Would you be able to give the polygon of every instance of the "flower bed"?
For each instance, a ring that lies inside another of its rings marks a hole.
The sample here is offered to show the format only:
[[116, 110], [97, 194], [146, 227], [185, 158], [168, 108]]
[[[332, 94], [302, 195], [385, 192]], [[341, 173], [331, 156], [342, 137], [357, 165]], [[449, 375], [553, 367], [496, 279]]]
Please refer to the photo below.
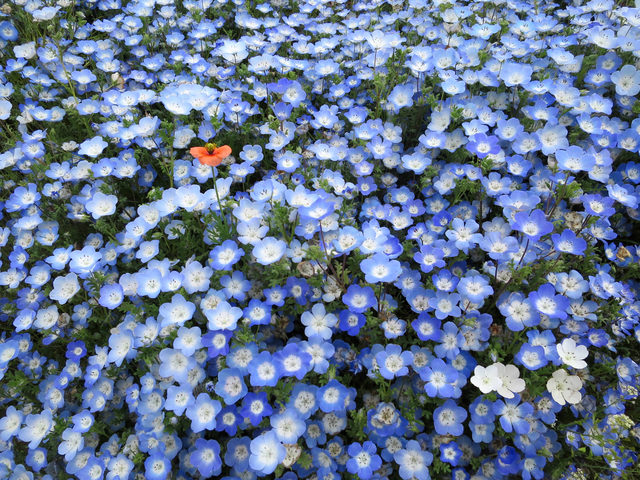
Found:
[[638, 478], [639, 299], [640, 105], [640, 10], [612, 0], [567, 3], [400, 1], [130, 1], [16, 0], [0, 7], [0, 123], [2, 135], [0, 209], [0, 479], [150, 480], [216, 478], [465, 480]]

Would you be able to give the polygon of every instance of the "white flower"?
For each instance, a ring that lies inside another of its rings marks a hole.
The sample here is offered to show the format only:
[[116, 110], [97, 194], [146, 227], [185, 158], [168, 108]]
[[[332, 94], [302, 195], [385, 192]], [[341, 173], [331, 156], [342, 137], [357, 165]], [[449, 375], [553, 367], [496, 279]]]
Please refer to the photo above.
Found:
[[587, 367], [587, 363], [583, 360], [588, 356], [588, 350], [584, 345], [577, 346], [575, 341], [570, 338], [566, 338], [562, 343], [557, 345], [557, 351], [563, 363], [577, 369], [582, 369]]
[[567, 403], [576, 404], [580, 402], [582, 398], [582, 396], [579, 390], [582, 386], [582, 380], [577, 376], [569, 376], [565, 370], [561, 369], [553, 373], [552, 378], [549, 379], [546, 385], [554, 400], [561, 405], [565, 405]]
[[483, 394], [487, 394], [493, 391], [497, 391], [503, 387], [503, 383], [498, 374], [498, 368], [495, 364], [488, 367], [476, 366], [474, 370], [474, 376], [470, 379], [471, 383], [480, 389]]
[[513, 365], [508, 365], [506, 366], [501, 363], [494, 364], [498, 369], [498, 376], [504, 385], [496, 391], [505, 398], [513, 398], [515, 393], [522, 392], [526, 386], [525, 380], [519, 378], [519, 371], [517, 367]]

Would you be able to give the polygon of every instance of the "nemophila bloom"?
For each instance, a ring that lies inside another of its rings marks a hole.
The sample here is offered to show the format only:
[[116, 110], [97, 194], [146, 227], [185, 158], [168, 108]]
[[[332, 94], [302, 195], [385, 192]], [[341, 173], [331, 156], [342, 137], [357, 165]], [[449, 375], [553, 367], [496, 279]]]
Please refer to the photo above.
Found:
[[215, 392], [222, 397], [227, 405], [233, 404], [246, 395], [247, 391], [247, 387], [244, 382], [242, 374], [238, 368], [228, 368], [221, 371], [218, 375], [218, 380], [215, 386]]
[[119, 367], [125, 359], [129, 360], [133, 358], [137, 355], [137, 350], [134, 349], [134, 337], [132, 332], [128, 329], [121, 333], [113, 334], [109, 337], [109, 346], [110, 350], [108, 356], [108, 362], [114, 364]]
[[463, 454], [463, 452], [455, 441], [440, 444], [440, 453], [441, 451], [440, 460], [444, 463], [448, 463], [455, 467], [457, 466]]
[[438, 341], [442, 333], [440, 329], [441, 325], [441, 320], [430, 316], [424, 312], [419, 315], [417, 319], [412, 322], [412, 326], [416, 332], [421, 341], [426, 341], [431, 340]]
[[371, 258], [363, 260], [360, 265], [360, 269], [365, 275], [365, 280], [370, 283], [393, 282], [398, 278], [401, 272], [401, 264], [396, 260], [391, 260], [384, 254], [380, 253], [376, 253]]
[[455, 396], [455, 390], [454, 385], [458, 380], [458, 373], [456, 369], [450, 365], [445, 364], [445, 362], [438, 358], [430, 362], [429, 365], [420, 370], [420, 377], [425, 383], [424, 388], [428, 396], [432, 398], [450, 398]]
[[167, 390], [167, 399], [164, 406], [165, 409], [172, 411], [178, 416], [182, 416], [187, 408], [188, 408], [195, 403], [195, 399], [192, 393], [192, 387], [187, 384], [179, 386], [169, 386]]
[[283, 413], [274, 415], [270, 417], [270, 424], [279, 441], [286, 444], [293, 444], [297, 443], [298, 439], [302, 436], [306, 429], [304, 420], [300, 419], [294, 409], [286, 409]]
[[273, 359], [279, 370], [282, 377], [286, 377], [295, 376], [298, 380], [302, 380], [310, 368], [311, 360], [311, 355], [303, 351], [294, 343], [290, 343], [273, 355]]
[[313, 305], [311, 312], [304, 312], [301, 316], [301, 321], [304, 326], [305, 324], [305, 334], [309, 337], [316, 335], [320, 335], [324, 340], [331, 338], [332, 333], [331, 328], [335, 326], [339, 319], [333, 314], [326, 313], [324, 305], [320, 303]]
[[399, 474], [402, 479], [407, 480], [414, 478], [418, 480], [429, 480], [430, 478], [428, 466], [433, 462], [433, 456], [430, 452], [422, 450], [420, 443], [415, 440], [410, 440], [404, 447], [393, 454], [393, 459], [399, 466]]
[[504, 365], [501, 363], [492, 364], [498, 368], [498, 376], [502, 382], [502, 386], [498, 388], [497, 392], [505, 398], [513, 398], [514, 393], [518, 393], [524, 390], [526, 386], [525, 380], [519, 378], [519, 369], [513, 365]]
[[582, 171], [590, 171], [596, 164], [595, 156], [585, 153], [583, 149], [577, 146], [571, 146], [565, 150], [558, 150], [555, 155], [560, 170], [570, 171], [576, 173]]
[[25, 415], [20, 410], [16, 410], [14, 406], [9, 406], [6, 411], [3, 418], [0, 419], [0, 440], [7, 442], [19, 433]]
[[497, 400], [493, 405], [493, 410], [495, 414], [500, 416], [500, 423], [505, 432], [510, 433], [514, 431], [519, 434], [528, 434], [532, 426], [525, 418], [532, 416], [534, 412], [533, 406], [527, 402], [521, 403], [520, 395], [515, 394], [514, 397], [505, 401]]
[[512, 228], [525, 234], [530, 241], [537, 242], [542, 237], [554, 231], [553, 224], [547, 220], [546, 216], [542, 210], [536, 209], [529, 213], [525, 212], [516, 213], [514, 216], [514, 220], [511, 224]]
[[236, 264], [241, 259], [244, 254], [244, 251], [238, 247], [236, 243], [232, 240], [227, 240], [220, 245], [216, 247], [208, 254], [211, 261], [210, 265], [216, 270], [232, 270], [232, 266]]
[[310, 355], [312, 358], [310, 365], [313, 371], [320, 374], [326, 373], [329, 367], [329, 359], [335, 354], [335, 348], [331, 343], [326, 341], [321, 336], [316, 335], [309, 337], [308, 341], [304, 341], [299, 343], [301, 349]]
[[247, 292], [252, 288], [252, 282], [246, 279], [242, 271], [235, 271], [230, 275], [225, 275], [219, 280], [225, 294], [229, 299], [233, 298], [241, 302], [245, 300]]
[[506, 317], [506, 322], [509, 329], [513, 331], [520, 331], [527, 327], [532, 327], [540, 324], [540, 315], [533, 305], [530, 299], [525, 297], [521, 292], [514, 292], [509, 294], [503, 294], [497, 304], [501, 314]]
[[244, 418], [248, 418], [251, 424], [255, 426], [259, 425], [264, 417], [269, 417], [273, 412], [273, 410], [269, 403], [265, 392], [260, 392], [258, 393], [249, 393], [244, 397], [240, 413]]
[[420, 265], [420, 269], [424, 272], [427, 273], [431, 272], [434, 268], [443, 268], [447, 263], [443, 260], [444, 256], [443, 250], [429, 245], [422, 245], [419, 252], [414, 254], [414, 260]]
[[94, 158], [98, 157], [104, 150], [108, 145], [101, 136], [96, 136], [89, 140], [84, 141], [80, 146], [78, 153], [80, 155], [85, 155]]
[[117, 202], [118, 204], [118, 198], [114, 195], [106, 195], [100, 192], [95, 193], [92, 198], [92, 199], [85, 204], [85, 208], [92, 216], [96, 220], [104, 216], [109, 216], [115, 213]]
[[257, 299], [252, 299], [247, 307], [243, 311], [244, 317], [250, 319], [249, 326], [260, 325], [268, 325], [271, 321], [271, 307]]
[[377, 456], [377, 447], [372, 441], [366, 441], [362, 444], [358, 443], [352, 443], [347, 450], [350, 457], [346, 463], [347, 471], [355, 475], [364, 480], [368, 480], [373, 476], [373, 472], [379, 469], [382, 464], [382, 460], [378, 454]]
[[281, 376], [280, 368], [268, 351], [263, 351], [251, 360], [247, 368], [251, 376], [250, 379], [251, 386], [275, 386]]
[[471, 136], [469, 142], [464, 146], [468, 151], [482, 159], [490, 155], [497, 155], [501, 150], [499, 143], [499, 138], [495, 136], [488, 136], [483, 133], [478, 133]]
[[439, 320], [443, 320], [450, 316], [457, 317], [461, 315], [461, 310], [458, 304], [461, 298], [459, 294], [443, 292], [444, 291], [437, 291], [435, 297], [429, 299], [429, 306], [435, 310], [435, 315]]
[[196, 433], [206, 430], [214, 430], [216, 426], [216, 417], [222, 408], [220, 402], [216, 400], [212, 400], [207, 393], [200, 393], [194, 403], [187, 407], [186, 411], [186, 415], [191, 421], [191, 429]]
[[569, 229], [565, 229], [561, 234], [553, 234], [551, 237], [555, 247], [560, 252], [584, 256], [587, 247], [587, 243], [585, 239], [577, 237], [573, 231]]
[[182, 352], [186, 357], [192, 356], [196, 351], [202, 347], [201, 336], [201, 331], [199, 327], [188, 328], [184, 327], [180, 327], [178, 331], [178, 337], [175, 339], [173, 344], [174, 348]]
[[391, 344], [384, 348], [386, 349], [376, 354], [375, 358], [380, 374], [386, 379], [391, 380], [396, 377], [404, 376], [408, 374], [408, 366], [412, 365], [413, 355], [410, 351], [403, 351], [399, 345]]
[[98, 303], [102, 306], [106, 308], [111, 310], [115, 309], [121, 305], [124, 299], [124, 294], [121, 285], [117, 284], [111, 285], [106, 285], [100, 288], [100, 297]]
[[242, 437], [240, 438], [232, 438], [227, 444], [224, 460], [224, 464], [230, 467], [232, 467], [239, 472], [245, 472], [249, 466], [250, 448], [251, 439], [248, 437]]
[[529, 370], [534, 371], [544, 367], [548, 364], [548, 361], [545, 354], [545, 349], [541, 346], [534, 346], [529, 343], [524, 343], [516, 356], [516, 363], [523, 365]]
[[621, 69], [611, 74], [610, 78], [616, 87], [616, 93], [619, 95], [634, 96], [640, 93], [640, 74], [633, 65], [624, 65]]
[[567, 312], [570, 306], [569, 299], [561, 295], [556, 295], [556, 290], [554, 286], [550, 284], [544, 284], [536, 291], [529, 293], [529, 299], [533, 307], [540, 313], [548, 316], [552, 318], [564, 319], [567, 318]]
[[268, 475], [274, 472], [277, 466], [283, 462], [287, 453], [286, 449], [278, 439], [276, 433], [271, 430], [251, 440], [250, 449], [251, 454], [249, 460], [249, 466], [260, 476]]
[[347, 293], [343, 295], [341, 299], [348, 308], [350, 312], [359, 313], [363, 313], [370, 308], [377, 309], [377, 300], [374, 292], [371, 287], [364, 287], [354, 284], [349, 286]]
[[434, 426], [437, 433], [441, 435], [446, 435], [448, 434], [456, 436], [462, 435], [464, 428], [462, 423], [467, 417], [467, 413], [464, 408], [457, 406], [454, 400], [449, 399], [441, 406], [436, 409], [433, 414]]
[[183, 326], [185, 322], [191, 319], [195, 311], [195, 305], [191, 302], [188, 301], [180, 294], [173, 295], [170, 303], [165, 303], [160, 306], [159, 312], [162, 317], [162, 327], [173, 325]]
[[24, 442], [29, 442], [29, 448], [34, 449], [38, 447], [42, 441], [48, 434], [54, 425], [51, 410], [45, 409], [39, 414], [30, 414], [26, 417], [24, 426], [20, 430], [18, 436], [19, 439]]
[[218, 475], [222, 466], [222, 460], [220, 456], [220, 445], [214, 440], [206, 440], [199, 437], [195, 442], [195, 451], [191, 453], [190, 460], [191, 464], [195, 467], [203, 478], [208, 478], [214, 475]]
[[237, 326], [237, 321], [242, 317], [243, 313], [242, 309], [233, 306], [225, 301], [221, 301], [214, 309], [205, 309], [204, 313], [208, 320], [208, 328], [213, 331], [222, 330], [235, 330]]
[[278, 240], [272, 237], [267, 237], [254, 243], [254, 247], [252, 253], [260, 265], [269, 265], [276, 262], [282, 258], [287, 248], [287, 244], [282, 240]]
[[56, 301], [62, 305], [66, 304], [68, 300], [72, 298], [80, 289], [80, 286], [78, 282], [78, 276], [74, 273], [67, 274], [69, 275], [57, 277], [53, 282], [53, 289], [49, 294], [49, 298]]
[[159, 452], [148, 457], [144, 462], [145, 468], [145, 478], [152, 480], [166, 480], [171, 470], [171, 463], [169, 459], [167, 459], [163, 453]]

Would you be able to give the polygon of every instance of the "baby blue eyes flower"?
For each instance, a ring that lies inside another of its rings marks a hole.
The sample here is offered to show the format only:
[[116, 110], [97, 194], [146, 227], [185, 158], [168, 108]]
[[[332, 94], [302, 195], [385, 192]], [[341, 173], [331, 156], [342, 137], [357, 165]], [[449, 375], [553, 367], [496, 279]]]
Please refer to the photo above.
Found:
[[277, 466], [285, 459], [287, 452], [285, 448], [278, 439], [276, 433], [272, 430], [253, 439], [250, 444], [250, 451], [249, 466], [257, 473], [261, 476], [269, 475], [274, 472]]
[[207, 393], [200, 393], [195, 402], [188, 407], [186, 411], [186, 415], [191, 421], [191, 429], [196, 433], [206, 430], [214, 430], [216, 426], [216, 417], [222, 408], [220, 402], [216, 400], [212, 400]]
[[195, 305], [191, 302], [187, 301], [181, 294], [177, 294], [172, 297], [171, 303], [165, 303], [160, 306], [159, 312], [162, 317], [162, 327], [170, 325], [176, 325], [183, 326], [185, 322], [191, 319], [195, 311]]
[[249, 393], [244, 397], [240, 413], [244, 418], [248, 418], [251, 424], [255, 426], [259, 425], [264, 417], [268, 417], [273, 413], [273, 409], [268, 402], [267, 397], [265, 392], [261, 392], [257, 393]]
[[222, 460], [220, 456], [220, 445], [214, 440], [207, 440], [200, 438], [195, 441], [195, 451], [191, 453], [190, 461], [194, 467], [196, 467], [202, 478], [207, 478], [219, 474], [222, 466]]
[[274, 360], [268, 351], [264, 351], [252, 359], [247, 368], [251, 375], [250, 382], [252, 386], [275, 386], [281, 376], [280, 367]]
[[158, 452], [155, 454], [148, 457], [144, 462], [145, 470], [145, 478], [151, 480], [166, 480], [171, 469], [171, 461], [165, 457], [164, 454]]
[[37, 448], [47, 435], [54, 425], [51, 410], [45, 409], [39, 414], [29, 414], [26, 418], [25, 425], [20, 430], [18, 436], [19, 439], [24, 442], [29, 442], [29, 448], [33, 449]]
[[377, 450], [376, 446], [372, 441], [367, 441], [362, 444], [356, 443], [352, 443], [347, 450], [350, 457], [346, 464], [348, 472], [356, 475], [363, 480], [368, 480], [373, 476], [373, 472], [379, 469], [382, 464], [382, 459], [376, 454]]
[[464, 428], [462, 423], [467, 417], [467, 413], [465, 409], [461, 407], [458, 407], [454, 400], [449, 399], [440, 407], [435, 410], [433, 416], [435, 429], [438, 434], [443, 435], [449, 434], [451, 435], [458, 436], [462, 435]]
[[302, 436], [306, 429], [305, 422], [298, 417], [294, 409], [287, 409], [281, 414], [274, 415], [270, 417], [270, 424], [279, 441], [285, 444], [292, 444], [297, 443], [298, 439]]
[[227, 405], [230, 405], [235, 403], [246, 395], [247, 391], [247, 387], [244, 382], [242, 374], [238, 368], [229, 368], [221, 371], [218, 375], [218, 381], [215, 386], [215, 392], [222, 397]]
[[[425, 383], [425, 390], [428, 396], [434, 398], [450, 398], [456, 396], [456, 388], [454, 385], [458, 380], [458, 371], [453, 367], [444, 363], [441, 359], [435, 359], [426, 367], [420, 370], [420, 377]], [[459, 393], [461, 391], [457, 389]]]
[[371, 258], [363, 260], [360, 265], [360, 269], [365, 275], [365, 280], [370, 283], [393, 282], [398, 278], [401, 272], [401, 264], [396, 260], [391, 260], [384, 254], [380, 253], [376, 253]]
[[210, 265], [216, 270], [232, 270], [232, 267], [241, 259], [244, 254], [243, 250], [238, 248], [237, 244], [232, 240], [226, 240], [222, 245], [215, 247], [209, 254], [211, 261]]
[[282, 377], [289, 377], [294, 376], [301, 381], [309, 370], [312, 358], [309, 354], [303, 351], [294, 343], [290, 343], [281, 350], [277, 352], [273, 355], [273, 359], [279, 370]]
[[401, 347], [399, 345], [389, 344], [385, 350], [378, 353], [375, 358], [381, 375], [386, 379], [391, 380], [396, 377], [404, 376], [408, 374], [408, 366], [412, 364], [413, 360], [413, 354], [407, 350], [403, 352]]
[[323, 412], [328, 413], [337, 411], [341, 411], [345, 409], [345, 401], [349, 391], [341, 383], [334, 379], [332, 379], [324, 386], [317, 390], [317, 398], [319, 407]]
[[178, 416], [182, 416], [187, 408], [188, 408], [195, 403], [195, 399], [192, 393], [192, 389], [190, 385], [184, 385], [180, 386], [170, 386], [167, 390], [167, 399], [165, 405], [165, 409], [172, 411]]
[[433, 460], [433, 456], [430, 452], [422, 450], [420, 443], [415, 440], [410, 440], [403, 449], [396, 451], [393, 455], [393, 460], [400, 466], [399, 471], [400, 477], [404, 480], [410, 480], [414, 478], [418, 480], [430, 480], [429, 467]]
[[335, 326], [338, 321], [337, 317], [333, 314], [326, 313], [324, 305], [320, 303], [313, 305], [311, 312], [304, 312], [301, 316], [301, 322], [305, 327], [305, 334], [309, 337], [316, 335], [318, 335], [326, 340], [331, 338], [332, 334], [331, 328]]

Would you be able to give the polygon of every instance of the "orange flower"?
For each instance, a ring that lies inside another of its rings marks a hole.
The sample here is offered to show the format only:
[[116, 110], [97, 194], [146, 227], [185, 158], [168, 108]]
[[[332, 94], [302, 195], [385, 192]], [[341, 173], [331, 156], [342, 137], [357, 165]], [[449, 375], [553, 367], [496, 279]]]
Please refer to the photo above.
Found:
[[232, 151], [230, 147], [226, 145], [219, 147], [215, 144], [211, 143], [207, 143], [204, 147], [192, 147], [190, 150], [190, 154], [194, 157], [198, 159], [201, 164], [208, 165], [214, 167], [220, 165], [223, 159], [229, 156]]

